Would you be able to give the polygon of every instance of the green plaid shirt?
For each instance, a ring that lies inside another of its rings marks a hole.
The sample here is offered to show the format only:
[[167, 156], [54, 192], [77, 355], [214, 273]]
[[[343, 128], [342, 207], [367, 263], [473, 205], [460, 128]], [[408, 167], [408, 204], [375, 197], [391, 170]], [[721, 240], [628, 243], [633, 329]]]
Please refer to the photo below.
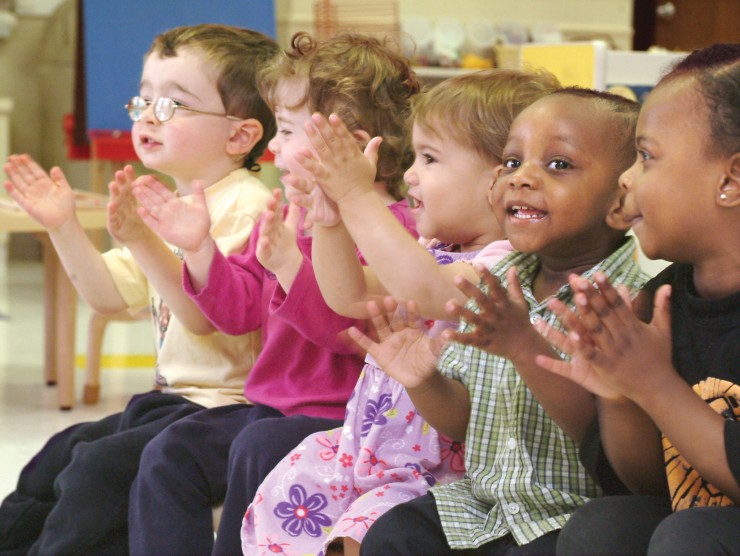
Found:
[[[432, 488], [448, 543], [455, 549], [474, 548], [511, 533], [519, 545], [524, 544], [563, 526], [573, 510], [601, 492], [578, 461], [577, 445], [554, 423], [535, 399], [510, 361], [469, 346], [454, 343], [443, 352], [438, 368], [445, 375], [462, 382], [471, 394], [471, 412], [466, 438], [466, 477], [460, 481]], [[530, 316], [537, 315], [556, 326], [556, 317], [546, 306], [546, 299], [539, 303], [532, 294], [533, 282], [540, 266], [536, 255], [514, 252], [498, 263], [491, 271], [506, 285], [505, 273], [512, 266], [517, 266], [524, 294], [530, 307]], [[630, 236], [618, 250], [583, 275], [588, 279], [599, 269], [615, 283], [639, 290], [648, 278], [635, 263], [635, 240]], [[565, 284], [554, 296], [573, 307], [571, 287]], [[461, 332], [471, 327], [463, 322]], [[471, 301], [471, 309], [478, 310]]]

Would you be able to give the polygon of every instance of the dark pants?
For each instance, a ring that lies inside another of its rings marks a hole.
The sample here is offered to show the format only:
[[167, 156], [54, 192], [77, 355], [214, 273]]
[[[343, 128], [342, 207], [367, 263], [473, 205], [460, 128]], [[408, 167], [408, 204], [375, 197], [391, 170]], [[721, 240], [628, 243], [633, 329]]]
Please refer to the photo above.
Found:
[[253, 500], [257, 490], [264, 479], [281, 460], [306, 437], [316, 432], [328, 430], [342, 426], [344, 421], [298, 416], [262, 419], [251, 424], [238, 435], [232, 444], [229, 455], [228, 474], [228, 486], [217, 536], [213, 552], [214, 556], [229, 556], [241, 554], [241, 542], [240, 535], [243, 516], [248, 506]]
[[683, 510], [673, 513], [667, 499], [648, 496], [630, 496], [611, 496], [592, 500], [576, 511], [562, 530], [557, 546], [557, 555], [640, 555], [648, 554], [652, 556], [675, 555], [740, 555], [740, 507], [708, 507]]
[[558, 531], [551, 532], [525, 545], [519, 546], [511, 535], [492, 541], [474, 549], [454, 550], [449, 547], [441, 523], [433, 495], [429, 493], [414, 500], [398, 505], [383, 515], [371, 526], [362, 542], [360, 552], [361, 556], [412, 556], [416, 555], [439, 556], [454, 554], [477, 556], [527, 556], [554, 555]]
[[[337, 421], [299, 417], [286, 418], [278, 411], [265, 406], [232, 405], [206, 410], [176, 423], [164, 431], [148, 445], [142, 456], [141, 469], [131, 489], [129, 534], [131, 554], [147, 556], [170, 554], [200, 556], [214, 553], [234, 555], [241, 554], [240, 529], [244, 513], [262, 479], [277, 462], [309, 434], [336, 426]], [[213, 530], [212, 507], [224, 504], [215, 548]], [[276, 424], [286, 421], [279, 434], [275, 434]], [[292, 430], [288, 423], [295, 423], [296, 430]]]
[[181, 397], [154, 392], [134, 396], [123, 412], [92, 422], [75, 425], [53, 436], [21, 472], [16, 489], [0, 505], [0, 554], [103, 554], [128, 554], [127, 525], [129, 489], [137, 472], [141, 453], [147, 443], [171, 423], [204, 408]]

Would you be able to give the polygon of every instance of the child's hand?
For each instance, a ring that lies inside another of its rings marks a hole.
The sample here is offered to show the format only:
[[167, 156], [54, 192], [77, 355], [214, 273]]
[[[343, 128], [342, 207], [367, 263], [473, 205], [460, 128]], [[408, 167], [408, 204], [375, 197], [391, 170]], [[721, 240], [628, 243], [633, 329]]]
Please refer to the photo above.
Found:
[[137, 203], [133, 193], [133, 184], [136, 178], [132, 165], [126, 165], [123, 170], [117, 171], [114, 176], [114, 180], [109, 183], [110, 200], [108, 206], [108, 230], [112, 237], [124, 245], [137, 240], [151, 233], [137, 213]]
[[319, 113], [313, 115], [311, 121], [305, 124], [306, 133], [317, 156], [299, 156], [298, 161], [315, 179], [329, 199], [337, 203], [349, 194], [366, 191], [372, 191], [377, 171], [378, 152], [382, 139], [378, 137], [371, 139], [367, 145], [364, 154], [359, 148], [357, 139], [353, 136], [336, 114], [332, 114], [328, 120]]
[[268, 202], [260, 224], [260, 237], [257, 245], [256, 254], [258, 260], [264, 267], [279, 276], [288, 268], [296, 270], [302, 262], [302, 256], [297, 246], [297, 227], [300, 214], [298, 206], [292, 203], [289, 207], [284, 221], [282, 217], [282, 192], [278, 189], [273, 192], [273, 197]]
[[29, 156], [25, 155], [10, 155], [4, 167], [8, 180], [3, 184], [11, 197], [15, 201], [32, 217], [48, 230], [56, 230], [76, 215], [76, 202], [74, 193], [68, 183], [61, 169], [57, 167], [52, 168], [49, 175]]
[[633, 313], [628, 293], [614, 288], [603, 273], [597, 273], [594, 277], [598, 290], [581, 277], [572, 277], [571, 284], [576, 294], [575, 298], [580, 324], [580, 332], [570, 324], [570, 342], [561, 344], [564, 352], [583, 359], [593, 367], [593, 373], [585, 376], [560, 365], [553, 365], [544, 358], [537, 358], [537, 363], [548, 369], [578, 381], [585, 387], [593, 391], [599, 384], [614, 393], [630, 398], [639, 404], [643, 395], [656, 391], [666, 382], [666, 373], [674, 373], [671, 356], [670, 309], [670, 286], [660, 287], [655, 295], [653, 321], [649, 324], [643, 323]]
[[133, 183], [133, 192], [139, 204], [138, 213], [144, 222], [165, 241], [186, 251], [194, 252], [200, 250], [206, 244], [210, 244], [210, 231], [211, 221], [202, 184], [194, 181], [192, 189], [192, 204], [180, 198], [152, 176], [141, 176]]
[[308, 211], [304, 223], [304, 229], [310, 228], [314, 223], [321, 226], [330, 227], [337, 225], [340, 221], [340, 217], [337, 205], [327, 197], [316, 183], [303, 179], [296, 178], [295, 176], [287, 176], [285, 180], [292, 190], [287, 196], [290, 202], [299, 206], [303, 207]]
[[[389, 297], [384, 299], [384, 312], [375, 301], [368, 303], [368, 311], [379, 341], [374, 341], [355, 327], [348, 329], [349, 336], [363, 349], [372, 355], [378, 364], [387, 374], [410, 390], [421, 387], [436, 374], [436, 363], [444, 345], [442, 341], [430, 338], [419, 314], [415, 302], [411, 301], [407, 302], [404, 307], [399, 307], [393, 299]], [[387, 315], [392, 315], [389, 319]]]
[[556, 329], [541, 319], [534, 323], [535, 328], [549, 344], [561, 352], [566, 354], [570, 357], [569, 361], [538, 354], [535, 360], [540, 367], [570, 379], [592, 393], [607, 399], [621, 399], [622, 395], [602, 379], [598, 371], [585, 354], [591, 354], [593, 346], [586, 330], [575, 312], [568, 309], [566, 305], [559, 300], [553, 299], [548, 302], [548, 306], [558, 318], [565, 328], [567, 334]]
[[448, 303], [447, 309], [456, 319], [468, 321], [473, 327], [472, 331], [465, 333], [449, 330], [442, 333], [452, 341], [475, 346], [490, 353], [507, 358], [516, 364], [522, 358], [531, 357], [533, 341], [541, 341], [530, 322], [528, 305], [521, 290], [516, 268], [512, 267], [507, 273], [508, 290], [504, 289], [499, 280], [483, 267], [477, 267], [484, 286], [488, 289], [488, 294], [462, 277], [457, 277], [455, 283], [459, 290], [469, 299], [473, 299], [479, 308], [477, 313], [453, 301]]

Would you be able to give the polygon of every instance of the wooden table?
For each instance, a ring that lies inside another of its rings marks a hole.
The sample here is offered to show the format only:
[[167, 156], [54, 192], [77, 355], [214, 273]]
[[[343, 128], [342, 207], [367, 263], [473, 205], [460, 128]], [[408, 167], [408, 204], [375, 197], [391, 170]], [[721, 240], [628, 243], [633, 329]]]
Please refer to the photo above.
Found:
[[[59, 408], [63, 410], [71, 409], [75, 402], [74, 373], [76, 318], [78, 296], [74, 287], [68, 277], [45, 229], [22, 210], [3, 200], [0, 204], [0, 232], [17, 233], [32, 233], [38, 238], [42, 245], [44, 273], [44, 308], [45, 326], [44, 359], [45, 379], [47, 384], [57, 386]], [[87, 230], [104, 230], [106, 226], [106, 197], [80, 192], [79, 196], [77, 216], [82, 226]]]

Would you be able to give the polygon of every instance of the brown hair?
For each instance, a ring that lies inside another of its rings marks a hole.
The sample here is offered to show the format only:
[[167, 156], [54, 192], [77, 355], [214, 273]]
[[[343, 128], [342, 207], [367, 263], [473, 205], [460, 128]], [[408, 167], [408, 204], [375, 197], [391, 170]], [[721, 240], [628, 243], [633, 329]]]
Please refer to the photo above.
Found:
[[269, 37], [261, 33], [247, 29], [219, 24], [203, 24], [194, 26], [182, 26], [165, 31], [155, 38], [145, 57], [155, 54], [163, 58], [175, 57], [181, 49], [193, 49], [203, 54], [215, 76], [216, 86], [227, 113], [242, 118], [254, 118], [263, 126], [263, 135], [243, 161], [243, 167], [253, 171], [259, 170], [258, 160], [265, 150], [276, 129], [273, 112], [261, 97], [257, 88], [256, 77], [258, 70], [274, 58], [280, 51], [278, 45]]
[[477, 71], [448, 79], [438, 84], [414, 100], [411, 115], [413, 122], [427, 132], [440, 136], [449, 136], [460, 144], [474, 150], [485, 159], [496, 165], [500, 163], [510, 126], [516, 115], [528, 105], [558, 89], [560, 85], [555, 76], [546, 72], [532, 72], [504, 69], [492, 69]]
[[709, 112], [708, 119], [710, 134], [708, 149], [708, 154], [731, 155], [740, 151], [740, 43], [730, 43], [726, 44], [716, 44], [693, 52], [678, 62], [667, 75], [660, 80], [658, 86], [682, 77], [693, 78], [696, 83], [696, 88], [705, 101]]
[[411, 97], [420, 90], [420, 85], [407, 60], [385, 42], [375, 38], [358, 34], [343, 34], [321, 41], [316, 40], [306, 33], [298, 33], [291, 39], [292, 50], [279, 57], [258, 75], [258, 87], [266, 101], [275, 108], [278, 85], [286, 79], [297, 78], [306, 82], [306, 93], [296, 106], [307, 105], [311, 112], [319, 112], [327, 116], [331, 113], [337, 113], [351, 131], [362, 130], [373, 136], [382, 136], [376, 179], [385, 181], [390, 195], [399, 200], [406, 194], [402, 175], [413, 159], [407, 122]]

